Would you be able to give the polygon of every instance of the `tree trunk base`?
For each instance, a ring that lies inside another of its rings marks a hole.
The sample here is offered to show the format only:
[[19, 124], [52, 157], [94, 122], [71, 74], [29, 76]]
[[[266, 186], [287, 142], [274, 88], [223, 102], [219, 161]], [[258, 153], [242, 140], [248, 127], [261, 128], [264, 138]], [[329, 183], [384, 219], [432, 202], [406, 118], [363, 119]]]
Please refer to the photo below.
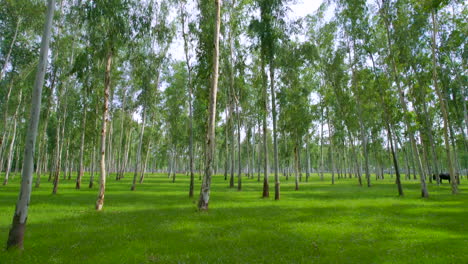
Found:
[[11, 249], [15, 248], [19, 249], [23, 249], [24, 236], [26, 224], [26, 220], [25, 223], [20, 223], [20, 216], [16, 214], [16, 211], [15, 213], [12, 226], [9, 232], [9, 234], [7, 242], [7, 249]]
[[275, 183], [275, 200], [280, 200], [280, 183]]
[[266, 179], [265, 178], [263, 188], [263, 192], [262, 197], [264, 198], [268, 198], [269, 196], [269, 185]]

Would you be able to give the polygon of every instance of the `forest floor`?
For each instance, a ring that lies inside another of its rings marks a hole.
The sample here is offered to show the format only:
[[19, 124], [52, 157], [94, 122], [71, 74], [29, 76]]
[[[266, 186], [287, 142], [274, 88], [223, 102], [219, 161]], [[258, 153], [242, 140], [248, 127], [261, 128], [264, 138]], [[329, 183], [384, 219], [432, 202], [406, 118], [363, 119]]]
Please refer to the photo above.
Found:
[[94, 210], [98, 184], [89, 190], [86, 177], [81, 190], [74, 190], [74, 181], [61, 180], [58, 194], [52, 195], [52, 184], [46, 180], [39, 189], [33, 189], [25, 238], [25, 248], [23, 252], [4, 250], [18, 192], [19, 182], [18, 176], [6, 186], [0, 186], [0, 264], [39, 263], [221, 263], [361, 263], [468, 263], [468, 181], [463, 178], [459, 195], [451, 195], [450, 186], [446, 181], [440, 187], [428, 183], [430, 198], [420, 199], [420, 185], [418, 181], [403, 181], [405, 197], [399, 198], [394, 180], [388, 177], [384, 180], [373, 181], [373, 187], [358, 187], [356, 179], [338, 179], [335, 185], [330, 185], [329, 176], [323, 182], [314, 174], [308, 183], [300, 182], [300, 191], [294, 191], [294, 179], [287, 181], [282, 176], [281, 201], [274, 201], [274, 181], [270, 182], [270, 199], [261, 199], [262, 184], [255, 179], [243, 179], [243, 190], [230, 189], [222, 176], [214, 176], [209, 212], [198, 212], [195, 207], [199, 192], [200, 181], [196, 180], [195, 198], [188, 199], [188, 176], [178, 175], [174, 184], [164, 175], [158, 174], [147, 176], [144, 183], [137, 185], [136, 191], [130, 191], [132, 175], [128, 174], [122, 181], [116, 182], [113, 175], [108, 179], [104, 209], [101, 213]]

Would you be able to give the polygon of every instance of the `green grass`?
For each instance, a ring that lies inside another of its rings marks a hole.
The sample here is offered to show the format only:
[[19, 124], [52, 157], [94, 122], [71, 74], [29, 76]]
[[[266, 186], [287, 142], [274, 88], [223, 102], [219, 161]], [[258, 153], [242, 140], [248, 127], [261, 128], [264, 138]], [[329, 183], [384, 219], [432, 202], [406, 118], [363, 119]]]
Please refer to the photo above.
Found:
[[[0, 263], [192, 263], [417, 263], [468, 263], [468, 195], [467, 181], [463, 179], [459, 195], [451, 195], [449, 183], [445, 183], [440, 187], [429, 184], [430, 199], [420, 199], [419, 181], [403, 181], [406, 197], [398, 198], [396, 187], [390, 177], [383, 181], [374, 182], [371, 188], [357, 186], [357, 179], [338, 180], [334, 187], [328, 181], [320, 182], [315, 174], [309, 183], [302, 182], [299, 191], [294, 191], [294, 181], [282, 179], [281, 201], [274, 201], [273, 182], [271, 186], [270, 199], [261, 199], [262, 183], [244, 178], [243, 192], [228, 188], [222, 176], [214, 177], [209, 212], [196, 212], [196, 199], [188, 199], [188, 177], [179, 174], [176, 183], [171, 183], [165, 175], [150, 175], [134, 192], [130, 191], [131, 174], [119, 183], [111, 176], [108, 181], [104, 209], [101, 213], [93, 210], [98, 188], [88, 189], [86, 179], [81, 190], [75, 190], [73, 181], [61, 181], [58, 195], [51, 195], [52, 185], [46, 180], [39, 189], [33, 190], [23, 252], [4, 250], [18, 192], [19, 182], [18, 176], [6, 186], [0, 186]], [[198, 197], [200, 181], [196, 180], [196, 197]]]

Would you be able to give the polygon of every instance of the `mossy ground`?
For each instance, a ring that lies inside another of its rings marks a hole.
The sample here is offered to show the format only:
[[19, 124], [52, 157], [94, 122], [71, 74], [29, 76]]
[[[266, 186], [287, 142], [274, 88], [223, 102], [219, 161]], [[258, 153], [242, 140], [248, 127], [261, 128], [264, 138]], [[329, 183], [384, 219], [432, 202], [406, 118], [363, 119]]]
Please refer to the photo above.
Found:
[[83, 182], [82, 190], [75, 190], [73, 181], [61, 180], [58, 194], [52, 195], [52, 184], [46, 180], [39, 189], [33, 189], [26, 232], [24, 252], [4, 250], [18, 192], [19, 184], [18, 176], [6, 186], [0, 186], [0, 264], [15, 263], [184, 263], [361, 263], [468, 263], [468, 182], [463, 178], [459, 195], [452, 195], [448, 182], [439, 187], [429, 183], [429, 199], [420, 199], [420, 185], [418, 181], [403, 181], [405, 197], [398, 197], [394, 180], [389, 177], [379, 181], [374, 180], [371, 188], [357, 186], [357, 179], [339, 179], [334, 186], [330, 184], [329, 174], [325, 181], [320, 181], [315, 173], [308, 183], [301, 182], [299, 191], [294, 191], [294, 181], [281, 178], [281, 201], [274, 201], [274, 184], [271, 180], [270, 199], [261, 199], [262, 183], [244, 177], [242, 191], [228, 188], [228, 184], [222, 176], [214, 176], [209, 212], [197, 212], [196, 207], [200, 182], [196, 180], [196, 198], [188, 199], [188, 177], [179, 174], [174, 184], [163, 174], [148, 174], [144, 183], [137, 185], [136, 191], [130, 191], [132, 175], [128, 174], [121, 182], [115, 181], [113, 175], [109, 176], [103, 212], [95, 212], [94, 207], [97, 194], [97, 183], [92, 190], [87, 187], [87, 177]]

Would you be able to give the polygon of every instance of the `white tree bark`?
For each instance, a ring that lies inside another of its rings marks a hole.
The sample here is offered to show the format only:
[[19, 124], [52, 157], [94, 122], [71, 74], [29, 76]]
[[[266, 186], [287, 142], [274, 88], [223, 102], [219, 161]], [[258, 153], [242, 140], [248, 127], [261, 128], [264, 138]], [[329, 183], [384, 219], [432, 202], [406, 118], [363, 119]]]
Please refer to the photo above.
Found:
[[200, 195], [198, 206], [198, 210], [208, 210], [209, 199], [210, 197], [211, 178], [213, 171], [213, 163], [215, 151], [215, 132], [216, 110], [216, 105], [219, 71], [219, 46], [220, 24], [221, 20], [220, 16], [221, 10], [221, 0], [215, 0], [216, 14], [216, 21], [214, 37], [214, 43], [213, 66], [211, 89], [210, 94], [209, 119], [207, 133], [206, 151], [205, 170], [205, 174], [203, 178]]
[[100, 186], [98, 196], [96, 203], [96, 210], [100, 211], [103, 207], [104, 203], [105, 190], [106, 184], [106, 154], [105, 156], [106, 148], [106, 135], [108, 119], [109, 104], [110, 84], [110, 78], [112, 62], [112, 52], [109, 51], [107, 55], [106, 62], [105, 76], [104, 97], [103, 118], [102, 122], [101, 139], [100, 165]]
[[34, 151], [36, 139], [39, 120], [42, 92], [42, 88], [44, 81], [45, 72], [47, 67], [47, 61], [53, 16], [55, 5], [55, 0], [48, 0], [47, 16], [41, 43], [41, 47], [39, 60], [32, 97], [30, 121], [28, 127], [25, 144], [25, 150], [23, 164], [22, 179], [18, 202], [17, 202], [13, 219], [12, 227], [11, 227], [7, 244], [7, 248], [16, 247], [22, 249], [23, 247], [24, 233], [28, 214], [28, 210], [32, 186], [32, 177], [34, 169]]

